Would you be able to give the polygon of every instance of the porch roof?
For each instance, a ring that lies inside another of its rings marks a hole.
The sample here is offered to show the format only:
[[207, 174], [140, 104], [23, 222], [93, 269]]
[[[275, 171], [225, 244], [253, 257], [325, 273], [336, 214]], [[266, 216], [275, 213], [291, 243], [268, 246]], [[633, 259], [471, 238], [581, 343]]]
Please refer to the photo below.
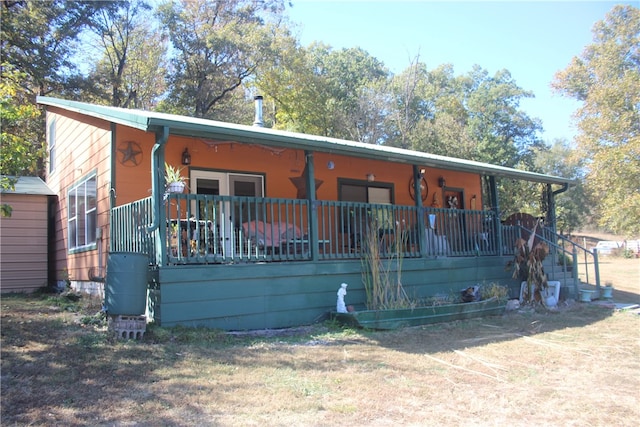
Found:
[[475, 173], [548, 184], [573, 185], [575, 180], [554, 176], [526, 171], [485, 163], [380, 145], [376, 145], [321, 136], [290, 132], [254, 126], [236, 124], [185, 116], [155, 112], [98, 105], [49, 97], [38, 97], [37, 102], [43, 105], [59, 108], [149, 132], [159, 132], [167, 126], [170, 135], [188, 136], [217, 141], [234, 141], [244, 143], [329, 153], [429, 167]]

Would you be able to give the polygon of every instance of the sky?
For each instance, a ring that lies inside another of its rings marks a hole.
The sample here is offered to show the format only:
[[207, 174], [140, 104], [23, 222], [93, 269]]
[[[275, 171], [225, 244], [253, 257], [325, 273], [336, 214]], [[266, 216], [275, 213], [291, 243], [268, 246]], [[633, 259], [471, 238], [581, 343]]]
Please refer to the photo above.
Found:
[[315, 41], [323, 42], [335, 49], [360, 47], [385, 64], [393, 74], [400, 74], [417, 55], [430, 71], [443, 64], [453, 64], [455, 75], [467, 74], [476, 63], [491, 75], [502, 69], [508, 70], [518, 86], [534, 93], [535, 97], [522, 100], [520, 106], [531, 117], [541, 119], [544, 130], [541, 136], [548, 144], [557, 139], [572, 140], [577, 131], [571, 117], [580, 104], [576, 101], [553, 92], [550, 87], [556, 72], [565, 69], [574, 57], [579, 57], [587, 46], [593, 42], [592, 28], [617, 4], [630, 4], [638, 7], [640, 2], [586, 1], [449, 1], [317, 0], [291, 0], [292, 6], [287, 10], [301, 43], [306, 46]]

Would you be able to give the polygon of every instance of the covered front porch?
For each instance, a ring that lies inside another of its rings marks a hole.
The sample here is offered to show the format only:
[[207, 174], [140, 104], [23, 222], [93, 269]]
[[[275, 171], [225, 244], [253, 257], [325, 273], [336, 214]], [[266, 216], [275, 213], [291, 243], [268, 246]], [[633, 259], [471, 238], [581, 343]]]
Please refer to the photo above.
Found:
[[[323, 319], [335, 308], [336, 292], [341, 283], [349, 283], [348, 303], [362, 307], [366, 298], [362, 282], [362, 260], [374, 249], [388, 270], [397, 271], [408, 294], [417, 298], [451, 294], [470, 285], [498, 283], [509, 287], [511, 298], [518, 298], [519, 283], [504, 266], [513, 258], [513, 244], [517, 238], [527, 237], [531, 231], [521, 225], [504, 225], [493, 211], [484, 211], [299, 199], [284, 199], [188, 194], [165, 194], [158, 220], [154, 220], [152, 198], [147, 198], [111, 209], [111, 251], [145, 253], [149, 261], [149, 316], [162, 325], [208, 326], [227, 330], [273, 328], [307, 324]], [[576, 295], [578, 266], [586, 272], [593, 260], [581, 262], [578, 252], [580, 248], [563, 241], [549, 229], [542, 228], [537, 237], [549, 243], [554, 261], [561, 253], [568, 256], [577, 274], [551, 261], [547, 273], [562, 281], [565, 295]]]

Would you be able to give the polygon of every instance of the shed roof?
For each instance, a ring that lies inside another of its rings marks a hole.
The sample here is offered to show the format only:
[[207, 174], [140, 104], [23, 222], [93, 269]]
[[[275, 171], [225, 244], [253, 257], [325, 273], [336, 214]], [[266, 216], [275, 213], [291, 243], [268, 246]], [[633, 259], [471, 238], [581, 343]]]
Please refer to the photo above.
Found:
[[170, 135], [189, 136], [219, 141], [233, 141], [321, 152], [325, 152], [378, 160], [383, 160], [401, 163], [481, 174], [549, 184], [572, 185], [575, 181], [565, 178], [515, 169], [497, 165], [380, 145], [376, 145], [321, 136], [304, 134], [246, 125], [235, 124], [205, 119], [147, 111], [97, 105], [48, 97], [38, 97], [36, 102], [48, 106], [55, 107], [149, 132], [159, 132], [168, 126]]
[[38, 195], [42, 195], [51, 196], [55, 195], [55, 194], [40, 177], [28, 177], [24, 176], [22, 177], [18, 177], [13, 191], [6, 189], [1, 189], [2, 194], [15, 194]]

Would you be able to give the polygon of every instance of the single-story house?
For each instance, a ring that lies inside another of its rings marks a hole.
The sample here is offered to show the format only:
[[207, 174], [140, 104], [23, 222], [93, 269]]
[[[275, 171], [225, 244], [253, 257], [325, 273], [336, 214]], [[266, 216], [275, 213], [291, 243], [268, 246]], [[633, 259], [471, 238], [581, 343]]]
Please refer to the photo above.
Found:
[[[366, 301], [362, 278], [362, 259], [370, 252], [366, 244], [376, 235], [382, 257], [402, 256], [401, 280], [409, 295], [425, 296], [451, 292], [474, 283], [504, 283], [517, 295], [519, 286], [504, 267], [513, 255], [513, 242], [520, 232], [516, 227], [501, 224], [496, 182], [501, 179], [523, 180], [542, 183], [549, 208], [545, 230], [555, 232], [554, 196], [572, 184], [568, 179], [472, 161], [384, 146], [155, 112], [117, 108], [39, 96], [38, 102], [45, 106], [49, 155], [47, 183], [57, 196], [55, 256], [59, 281], [64, 271], [74, 287], [91, 288], [134, 270], [130, 280], [143, 283], [147, 317], [163, 326], [184, 325], [213, 327], [226, 330], [276, 328], [307, 324], [324, 318], [336, 305], [336, 292], [342, 283], [349, 283], [347, 303], [358, 306]], [[171, 193], [165, 179], [167, 163], [186, 179], [187, 189]], [[259, 103], [256, 122], [261, 122]]]

